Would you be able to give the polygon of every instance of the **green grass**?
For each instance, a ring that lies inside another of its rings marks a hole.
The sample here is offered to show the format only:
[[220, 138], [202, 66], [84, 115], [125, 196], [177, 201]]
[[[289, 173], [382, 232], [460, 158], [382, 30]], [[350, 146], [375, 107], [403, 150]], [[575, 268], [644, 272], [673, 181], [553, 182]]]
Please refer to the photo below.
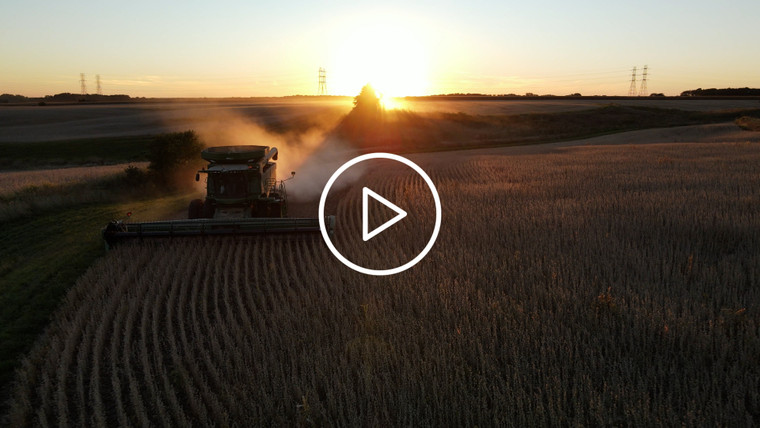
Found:
[[82, 139], [44, 142], [0, 143], [0, 169], [35, 169], [48, 166], [121, 163], [147, 161], [149, 148], [155, 137], [150, 135], [134, 136]]
[[3, 224], [0, 236], [0, 402], [5, 398], [8, 385], [21, 355], [28, 350], [45, 327], [64, 294], [93, 262], [104, 253], [104, 245], [100, 236], [101, 229], [112, 219], [124, 217], [124, 213], [132, 211], [134, 220], [162, 218], [177, 212], [184, 208], [189, 196], [181, 195], [127, 203], [88, 204], [64, 208], [57, 211], [11, 221]]

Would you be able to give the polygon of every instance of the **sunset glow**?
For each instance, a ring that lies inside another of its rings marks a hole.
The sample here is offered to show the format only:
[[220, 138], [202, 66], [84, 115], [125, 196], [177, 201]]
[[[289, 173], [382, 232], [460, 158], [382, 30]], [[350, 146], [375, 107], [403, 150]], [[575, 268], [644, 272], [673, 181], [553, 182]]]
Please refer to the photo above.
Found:
[[382, 106], [385, 110], [403, 109], [407, 108], [406, 103], [401, 98], [395, 97], [387, 96], [380, 94], [380, 102]]
[[428, 59], [433, 49], [425, 44], [423, 35], [414, 30], [413, 23], [396, 20], [392, 21], [385, 17], [379, 17], [359, 22], [353, 21], [349, 24], [341, 27], [334, 35], [328, 69], [332, 70], [330, 81], [334, 82], [331, 87], [332, 92], [346, 94], [356, 94], [364, 84], [371, 83], [381, 97], [391, 97], [426, 94], [429, 88], [428, 75]]
[[[395, 2], [371, 5], [341, 0], [327, 4], [262, 3], [231, 0], [218, 7], [192, 1], [181, 8], [145, 0], [122, 3], [104, 3], [94, 7], [72, 7], [64, 2], [47, 2], [43, 8], [36, 2], [10, 0], [0, 3], [0, 14], [11, 18], [0, 29], [0, 55], [4, 60], [0, 72], [0, 92], [37, 96], [65, 92], [80, 93], [79, 73], [86, 74], [88, 92], [96, 92], [95, 75], [101, 76], [103, 94], [126, 94], [139, 97], [229, 97], [318, 95], [318, 68], [327, 69], [327, 95], [354, 95], [369, 81], [386, 97], [450, 93], [627, 95], [633, 66], [639, 67], [638, 82], [644, 65], [649, 65], [648, 91], [676, 95], [688, 89], [719, 87], [760, 87], [760, 57], [753, 54], [760, 30], [755, 21], [760, 11], [760, 1], [739, 0], [731, 5], [700, 0], [688, 3], [645, 1], [637, 6], [605, 2], [578, 5], [565, 2], [522, 3], [483, 1], [434, 4]], [[87, 22], [86, 26], [69, 25], [73, 22]]]

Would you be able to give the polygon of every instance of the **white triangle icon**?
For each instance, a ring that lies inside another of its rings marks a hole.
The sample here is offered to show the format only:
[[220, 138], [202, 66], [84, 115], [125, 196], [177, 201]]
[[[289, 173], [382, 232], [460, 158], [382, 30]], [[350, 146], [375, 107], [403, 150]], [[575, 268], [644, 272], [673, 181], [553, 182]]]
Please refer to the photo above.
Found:
[[[387, 229], [407, 216], [407, 212], [397, 206], [375, 192], [363, 186], [362, 195], [362, 237], [365, 242]], [[368, 196], [370, 196], [392, 210], [397, 213], [397, 215], [380, 226], [371, 231], [368, 231]]]

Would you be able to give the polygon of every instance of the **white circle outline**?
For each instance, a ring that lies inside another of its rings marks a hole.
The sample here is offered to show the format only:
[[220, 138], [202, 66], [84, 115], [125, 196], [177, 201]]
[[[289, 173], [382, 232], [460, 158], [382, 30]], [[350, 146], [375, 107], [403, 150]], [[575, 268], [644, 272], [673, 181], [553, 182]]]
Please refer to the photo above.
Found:
[[[438, 236], [441, 225], [441, 204], [439, 195], [433, 182], [423, 169], [408, 159], [398, 155], [387, 153], [378, 152], [362, 155], [354, 158], [345, 163], [335, 171], [325, 186], [321, 195], [318, 214], [321, 234], [332, 254], [348, 267], [356, 271], [367, 275], [384, 276], [400, 273], [412, 267], [422, 260], [432, 248]], [[329, 237], [325, 223], [324, 210], [327, 196], [332, 186], [339, 176], [349, 168], [359, 163], [371, 159], [389, 159], [405, 164], [411, 168], [424, 179], [434, 198], [436, 213], [435, 227], [430, 240], [425, 247], [415, 258], [400, 266], [389, 269], [372, 269], [357, 265], [346, 258], [335, 248]]]

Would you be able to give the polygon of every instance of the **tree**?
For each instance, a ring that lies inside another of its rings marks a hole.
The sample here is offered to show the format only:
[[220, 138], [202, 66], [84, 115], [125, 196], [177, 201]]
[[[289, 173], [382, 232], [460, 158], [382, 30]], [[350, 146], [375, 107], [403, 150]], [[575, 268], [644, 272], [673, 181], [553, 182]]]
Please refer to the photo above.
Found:
[[198, 136], [194, 131], [190, 131], [170, 133], [157, 136], [150, 147], [149, 159], [150, 163], [148, 169], [155, 178], [157, 183], [163, 185], [173, 185], [177, 184], [181, 186], [190, 182], [190, 179], [173, 182], [176, 175], [196, 168], [200, 162], [200, 156], [203, 146]]
[[379, 113], [381, 109], [380, 99], [372, 86], [368, 83], [363, 87], [358, 95], [354, 99], [354, 106], [356, 113], [371, 115]]

